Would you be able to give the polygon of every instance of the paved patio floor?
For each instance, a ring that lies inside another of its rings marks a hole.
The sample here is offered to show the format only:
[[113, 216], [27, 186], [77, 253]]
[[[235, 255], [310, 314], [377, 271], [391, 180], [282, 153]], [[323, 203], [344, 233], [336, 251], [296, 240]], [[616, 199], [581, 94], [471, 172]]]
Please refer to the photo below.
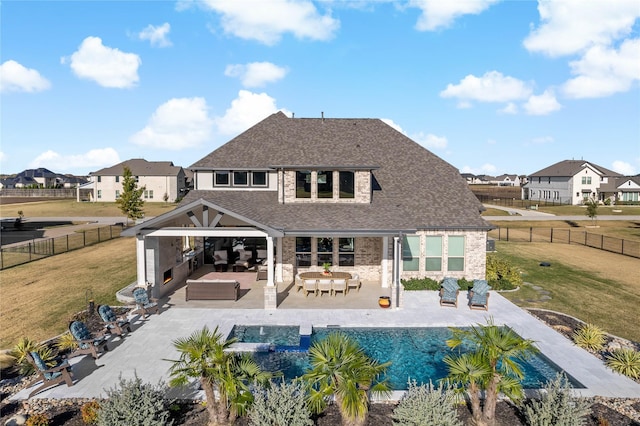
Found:
[[[576, 391], [583, 396], [629, 397], [640, 398], [640, 384], [607, 369], [599, 359], [575, 346], [560, 334], [495, 292], [491, 293], [489, 311], [470, 310], [465, 304], [465, 295], [461, 294], [458, 308], [440, 307], [437, 292], [407, 292], [402, 309], [331, 309], [330, 303], [340, 299], [347, 300], [352, 294], [323, 299], [323, 309], [280, 308], [275, 310], [222, 308], [213, 306], [179, 307], [167, 300], [159, 314], [143, 319], [137, 316], [132, 318], [133, 332], [122, 339], [113, 337], [109, 343], [109, 351], [95, 361], [88, 356], [71, 359], [75, 379], [72, 387], [61, 385], [37, 394], [32, 398], [80, 398], [105, 397], [105, 390], [115, 387], [120, 378], [133, 378], [135, 374], [144, 381], [152, 383], [168, 382], [169, 359], [175, 359], [179, 356], [171, 344], [174, 339], [187, 336], [206, 325], [212, 329], [218, 326], [225, 337], [235, 324], [256, 325], [288, 325], [317, 326], [338, 325], [347, 327], [400, 326], [416, 327], [435, 326], [465, 326], [485, 323], [491, 316], [495, 323], [510, 325], [521, 337], [533, 339], [546, 356], [586, 387]], [[202, 396], [195, 383], [191, 388], [171, 389], [171, 397], [200, 399]], [[315, 303], [317, 298], [298, 296], [299, 303]], [[13, 399], [25, 399], [30, 391], [26, 389], [15, 395]], [[360, 296], [377, 298], [377, 293], [365, 296], [365, 290]]]

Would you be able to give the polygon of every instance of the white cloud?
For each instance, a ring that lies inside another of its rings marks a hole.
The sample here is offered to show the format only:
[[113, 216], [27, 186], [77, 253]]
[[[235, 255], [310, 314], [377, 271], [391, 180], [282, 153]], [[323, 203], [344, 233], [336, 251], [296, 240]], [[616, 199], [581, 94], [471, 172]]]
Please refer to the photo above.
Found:
[[70, 60], [70, 65], [73, 71], [78, 77], [95, 81], [101, 86], [113, 88], [126, 88], [133, 87], [139, 80], [137, 70], [141, 63], [141, 59], [138, 55], [131, 53], [125, 53], [115, 48], [104, 46], [101, 39], [97, 37], [87, 37], [83, 41], [78, 50], [71, 55], [70, 59], [65, 57], [61, 58], [61, 62], [65, 63]]
[[513, 102], [509, 102], [506, 106], [498, 111], [499, 112], [505, 114], [509, 114], [514, 115], [512, 114], [517, 114], [519, 110], [518, 106], [514, 103]]
[[420, 132], [411, 138], [421, 145], [428, 149], [436, 149], [443, 150], [447, 148], [448, 142], [447, 138], [439, 136], [432, 134], [425, 134]]
[[287, 74], [288, 70], [269, 62], [255, 62], [244, 65], [239, 64], [233, 65], [228, 65], [225, 70], [225, 75], [227, 76], [240, 78], [244, 87], [261, 87], [269, 83], [275, 82], [283, 78]]
[[631, 33], [635, 21], [640, 15], [640, 10], [637, 0], [588, 0], [545, 0], [538, 3], [541, 25], [532, 31], [522, 44], [530, 51], [540, 52], [552, 56], [558, 56], [575, 54], [595, 45], [609, 45], [615, 40]]
[[228, 108], [223, 116], [215, 118], [215, 122], [220, 133], [226, 135], [230, 135], [237, 134], [245, 130], [272, 114], [278, 111], [282, 111], [289, 116], [291, 116], [290, 112], [286, 110], [277, 108], [275, 99], [269, 96], [265, 93], [256, 94], [245, 90], [240, 90], [237, 98], [232, 101], [230, 108]]
[[525, 82], [509, 76], [505, 76], [501, 73], [497, 71], [490, 71], [479, 77], [472, 75], [468, 75], [457, 85], [449, 84], [446, 89], [440, 92], [440, 96], [446, 98], [452, 97], [457, 98], [464, 102], [472, 100], [483, 102], [509, 102], [514, 100], [525, 99], [531, 95], [531, 88]]
[[497, 168], [494, 164], [486, 163], [479, 167], [473, 168], [475, 167], [467, 166], [466, 165], [459, 171], [462, 173], [470, 173], [476, 175], [480, 175], [484, 174], [491, 175], [495, 175]]
[[542, 95], [532, 95], [523, 106], [523, 107], [527, 114], [532, 115], [547, 115], [562, 108], [561, 104], [557, 100], [552, 90], [546, 90]]
[[401, 127], [401, 126], [396, 123], [391, 119], [383, 118], [379, 119], [394, 129], [403, 134], [406, 134], [402, 128]]
[[130, 141], [138, 145], [159, 149], [174, 150], [181, 150], [186, 148], [195, 147], [210, 139], [212, 135], [213, 119], [209, 117], [207, 104], [204, 98], [196, 97], [194, 98], [173, 98], [159, 106], [153, 114], [144, 128], [130, 137]]
[[614, 161], [612, 166], [612, 170], [617, 172], [626, 176], [632, 176], [637, 174], [637, 170], [634, 166], [629, 163], [619, 160], [615, 160], [617, 161]]
[[416, 24], [416, 29], [420, 31], [432, 31], [450, 26], [456, 18], [468, 14], [479, 14], [488, 8], [493, 4], [500, 0], [484, 0], [462, 1], [440, 0], [412, 0], [408, 3], [410, 7], [417, 7], [423, 11]]
[[47, 79], [41, 76], [37, 70], [27, 68], [13, 60], [6, 60], [0, 67], [0, 92], [37, 92], [49, 89], [51, 85]]
[[170, 23], [165, 23], [160, 26], [149, 25], [138, 34], [138, 37], [142, 40], [150, 40], [151, 46], [158, 47], [167, 47], [172, 46], [171, 41], [166, 37], [170, 31]]
[[39, 155], [29, 164], [29, 168], [37, 168], [42, 167], [62, 172], [83, 169], [101, 168], [110, 166], [121, 162], [118, 154], [114, 148], [104, 148], [102, 149], [93, 149], [85, 153], [77, 154], [69, 154], [65, 155], [51, 150], [46, 151]]
[[599, 46], [595, 46], [588, 50], [580, 60], [571, 62], [570, 66], [576, 77], [567, 81], [563, 87], [563, 91], [566, 96], [573, 98], [595, 98], [608, 96], [616, 93], [629, 91], [634, 82], [640, 82], [640, 39], [631, 39], [623, 42], [618, 50]]
[[225, 32], [244, 39], [255, 40], [267, 45], [275, 45], [285, 33], [291, 33], [298, 39], [327, 40], [332, 39], [340, 25], [339, 21], [331, 17], [329, 13], [321, 16], [311, 1], [276, 0], [251, 2], [250, 6], [241, 1], [215, 0], [206, 0], [203, 4], [208, 8], [222, 15], [221, 23]]

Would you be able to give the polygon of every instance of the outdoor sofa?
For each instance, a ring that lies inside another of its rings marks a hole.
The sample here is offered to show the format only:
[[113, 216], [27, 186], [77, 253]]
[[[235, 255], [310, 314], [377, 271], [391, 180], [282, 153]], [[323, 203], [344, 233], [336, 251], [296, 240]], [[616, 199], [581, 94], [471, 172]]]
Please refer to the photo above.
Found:
[[186, 282], [186, 301], [193, 300], [238, 300], [240, 296], [240, 284], [234, 280], [212, 279], [188, 279]]

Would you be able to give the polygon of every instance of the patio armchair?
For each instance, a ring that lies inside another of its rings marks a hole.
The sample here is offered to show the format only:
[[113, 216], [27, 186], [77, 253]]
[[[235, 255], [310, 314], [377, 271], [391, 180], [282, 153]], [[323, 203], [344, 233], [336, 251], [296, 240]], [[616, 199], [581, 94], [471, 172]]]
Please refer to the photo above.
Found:
[[214, 253], [213, 257], [214, 261], [214, 269], [217, 271], [225, 271], [227, 270], [228, 262], [228, 254], [227, 250], [215, 250]]
[[104, 323], [105, 327], [105, 331], [110, 334], [116, 334], [120, 336], [130, 331], [131, 333], [130, 322], [125, 315], [117, 316], [109, 305], [100, 305], [97, 310], [100, 316]]
[[264, 259], [262, 263], [257, 266], [257, 273], [256, 280], [258, 281], [263, 280], [267, 280], [268, 278], [268, 260]]
[[256, 252], [256, 262], [258, 262], [258, 263], [266, 260], [268, 256], [267, 254], [267, 250], [263, 249], [257, 249]]
[[305, 297], [308, 297], [309, 293], [314, 293], [317, 297], [317, 280], [313, 279], [305, 279], [303, 288], [305, 292]]
[[156, 298], [150, 298], [148, 294], [146, 289], [142, 287], [136, 287], [133, 291], [133, 295], [136, 305], [136, 310], [132, 312], [146, 317], [153, 313], [157, 313], [159, 308]]
[[359, 292], [361, 286], [361, 282], [358, 274], [354, 273], [351, 278], [347, 280], [347, 292], [351, 290], [349, 289], [355, 288]]
[[330, 296], [332, 292], [332, 280], [330, 279], [318, 279], [317, 282], [317, 287], [318, 293], [319, 293], [321, 297], [323, 292], [327, 292]]
[[57, 386], [58, 384], [65, 383], [69, 386], [73, 386], [73, 377], [70, 365], [67, 360], [58, 361], [54, 367], [47, 366], [38, 353], [34, 351], [26, 353], [26, 358], [29, 363], [32, 364], [38, 377], [27, 386], [32, 386], [40, 382], [43, 382], [40, 386], [31, 391], [27, 397], [30, 398], [37, 393], [51, 387]]
[[332, 292], [334, 296], [339, 292], [341, 291], [343, 294], [343, 296], [346, 296], [347, 288], [347, 280], [345, 279], [336, 279], [332, 280]]
[[458, 280], [454, 278], [449, 277], [445, 277], [441, 285], [439, 293], [441, 306], [451, 306], [457, 308], [458, 298], [460, 288], [458, 284]]
[[71, 334], [75, 339], [78, 344], [78, 348], [71, 353], [68, 357], [70, 358], [81, 355], [90, 354], [94, 359], [98, 358], [100, 353], [108, 351], [107, 340], [106, 336], [103, 334], [95, 334], [90, 332], [84, 322], [78, 320], [70, 322], [69, 329]]
[[301, 278], [299, 273], [297, 273], [294, 278], [294, 287], [296, 288], [296, 292], [298, 292], [302, 289], [304, 288], [304, 280]]
[[473, 287], [469, 289], [468, 293], [469, 305], [470, 309], [475, 309], [488, 310], [488, 305], [489, 291], [491, 288], [488, 284], [486, 280], [477, 280], [477, 279], [473, 281]]
[[234, 266], [240, 266], [244, 268], [245, 270], [252, 266], [252, 261], [253, 255], [251, 251], [242, 249], [240, 249], [236, 251], [238, 254], [238, 258], [234, 261]]

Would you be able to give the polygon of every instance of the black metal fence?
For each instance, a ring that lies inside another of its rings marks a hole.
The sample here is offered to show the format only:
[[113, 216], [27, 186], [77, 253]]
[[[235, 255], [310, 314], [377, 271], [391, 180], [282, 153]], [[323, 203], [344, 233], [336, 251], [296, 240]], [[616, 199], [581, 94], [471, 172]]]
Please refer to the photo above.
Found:
[[518, 228], [500, 227], [489, 232], [489, 237], [502, 241], [521, 242], [541, 242], [554, 243], [577, 244], [637, 258], [640, 258], [640, 241], [636, 241], [624, 239], [568, 228]]
[[541, 206], [554, 206], [571, 205], [571, 201], [569, 200], [565, 202], [557, 201], [551, 201], [531, 199], [526, 199], [503, 197], [484, 194], [475, 194], [479, 201], [484, 204], [491, 204], [508, 207], [530, 209], [536, 209]]
[[0, 270], [23, 264], [51, 256], [93, 245], [119, 237], [124, 227], [121, 225], [109, 225], [85, 230], [59, 237], [34, 240], [23, 244], [0, 248]]

